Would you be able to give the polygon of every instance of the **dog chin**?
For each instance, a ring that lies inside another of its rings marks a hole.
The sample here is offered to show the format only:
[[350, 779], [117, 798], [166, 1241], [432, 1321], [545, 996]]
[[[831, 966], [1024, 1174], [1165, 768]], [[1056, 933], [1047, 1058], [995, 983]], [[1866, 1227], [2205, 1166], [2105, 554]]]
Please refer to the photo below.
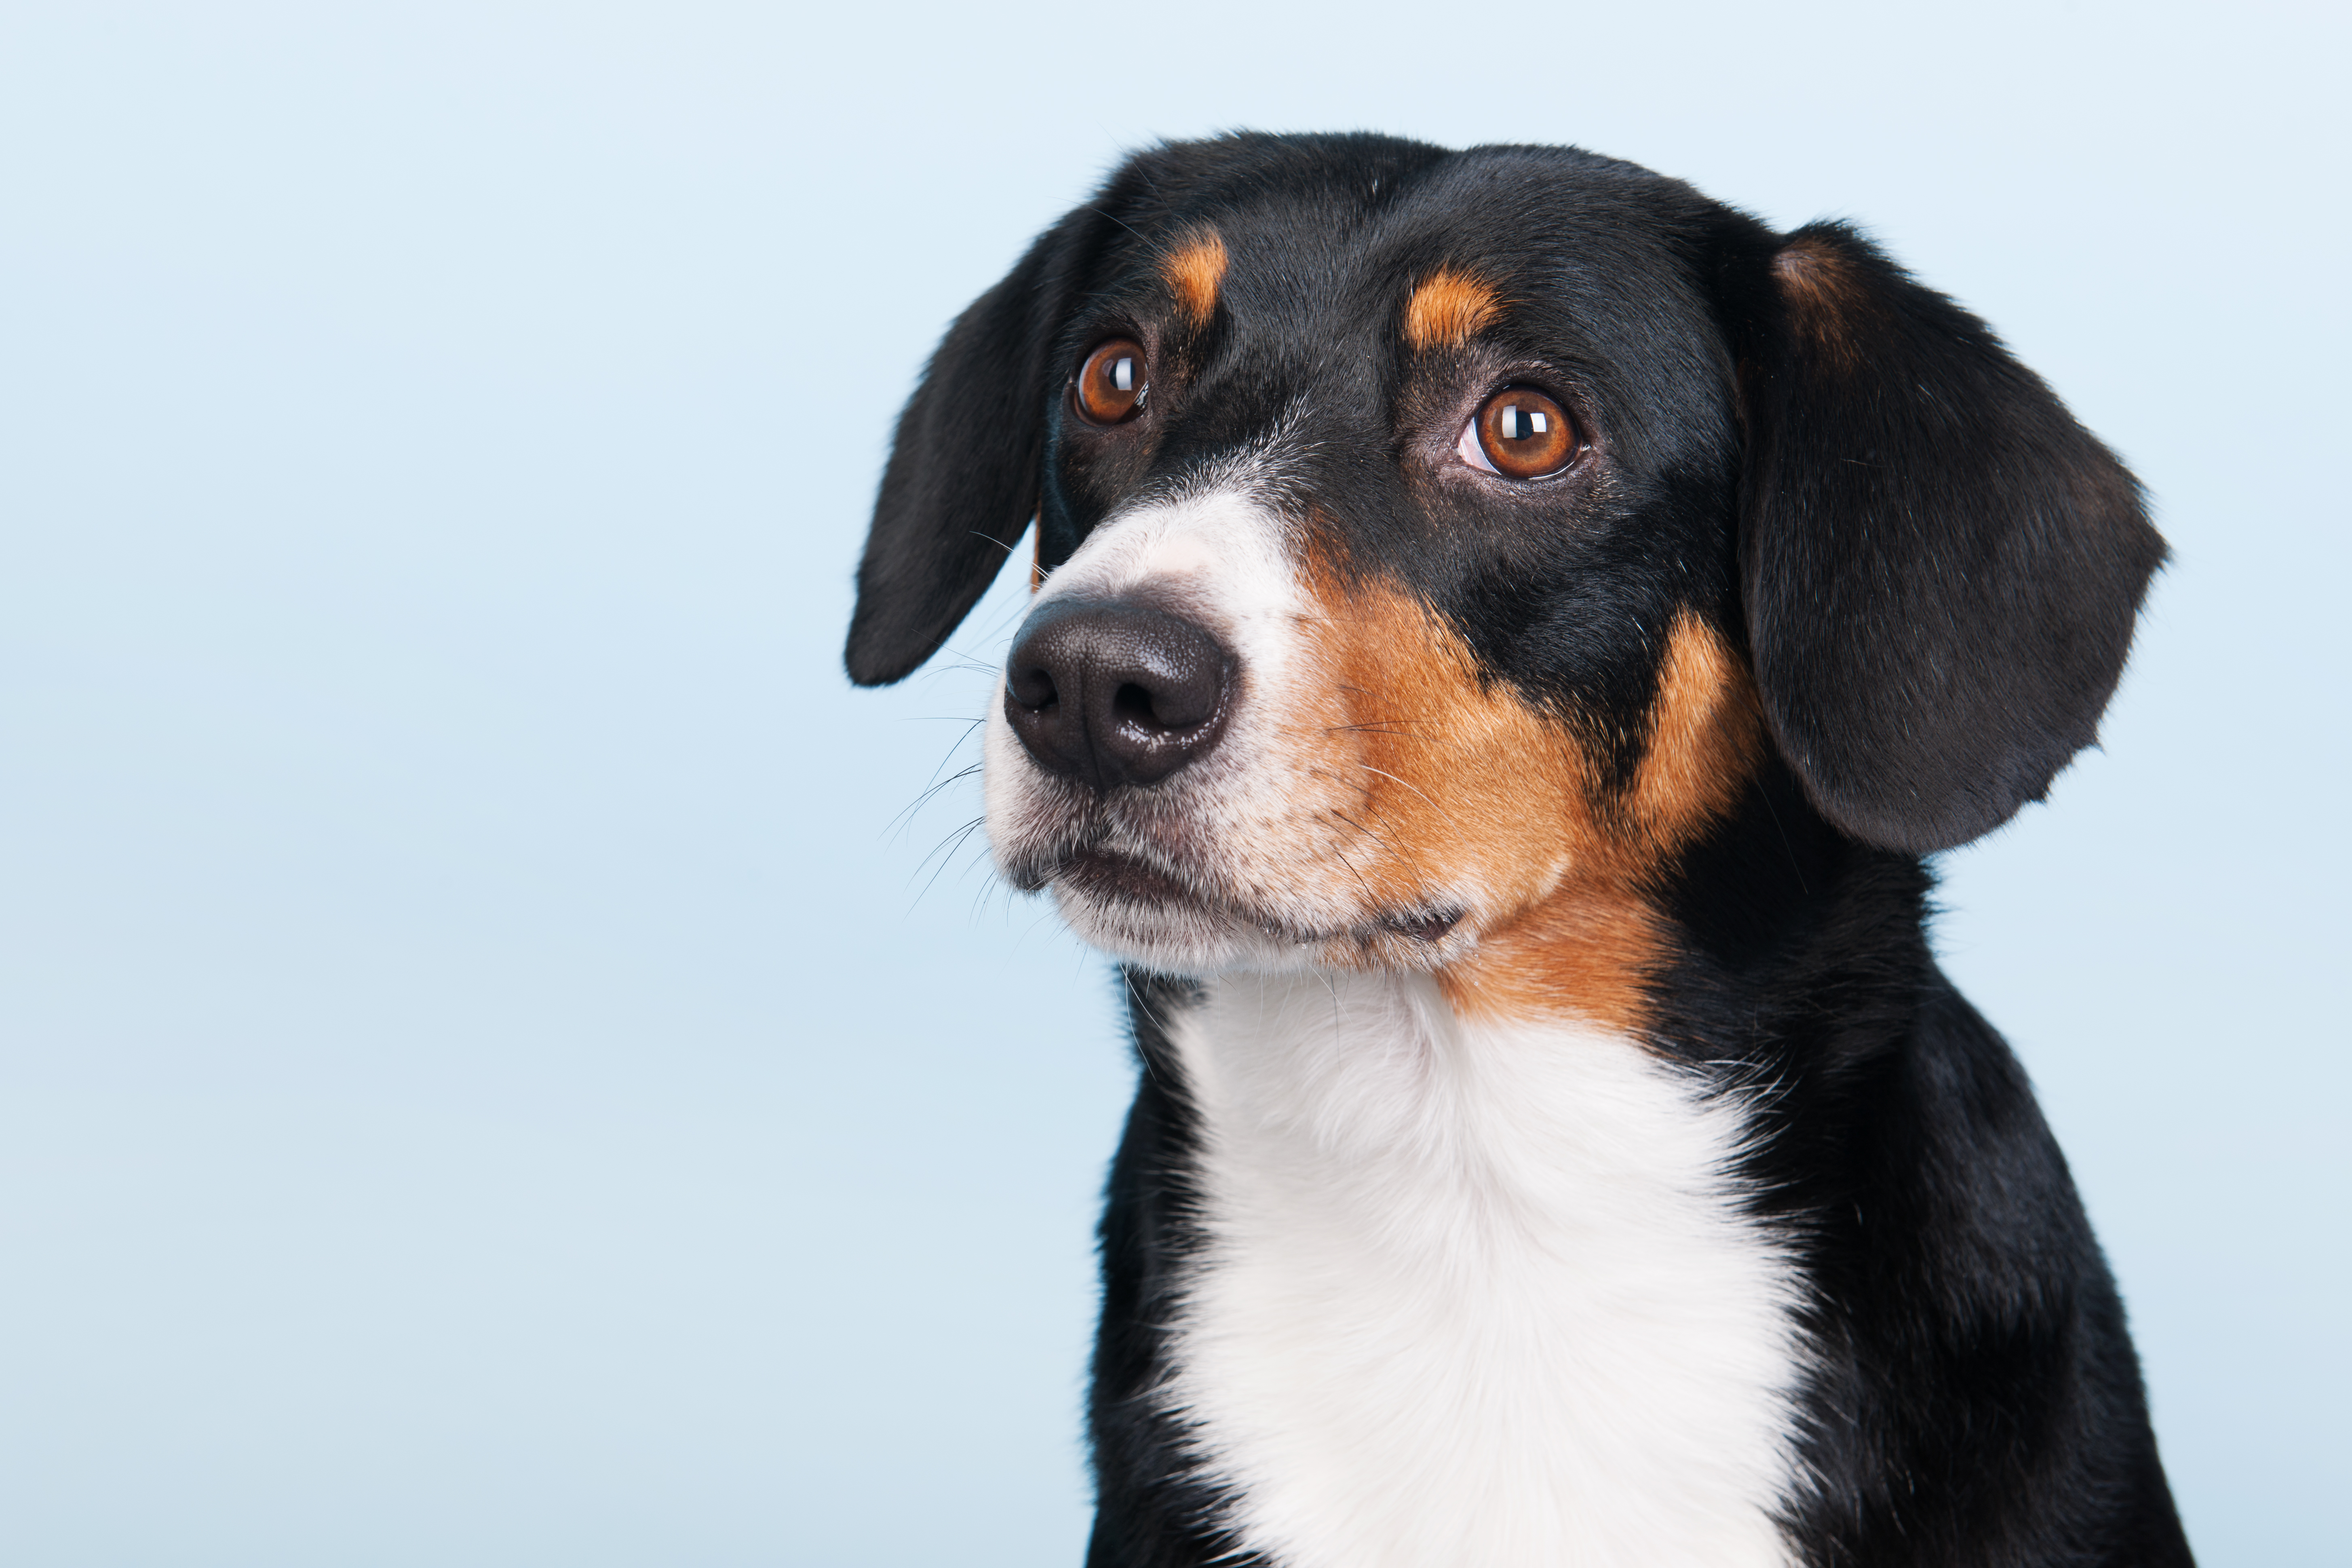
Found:
[[1321, 948], [1318, 942], [1290, 941], [1224, 912], [1188, 903], [1136, 900], [1088, 892], [1057, 880], [1053, 890], [1062, 919], [1081, 940], [1116, 960], [1161, 973], [1195, 979], [1236, 971], [1279, 973], [1310, 968]]

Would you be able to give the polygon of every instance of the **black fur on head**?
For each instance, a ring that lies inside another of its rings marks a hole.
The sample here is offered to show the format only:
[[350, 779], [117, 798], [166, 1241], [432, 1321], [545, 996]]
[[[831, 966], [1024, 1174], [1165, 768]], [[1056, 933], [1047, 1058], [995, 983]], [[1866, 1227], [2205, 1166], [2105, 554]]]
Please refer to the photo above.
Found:
[[[1347, 552], [1409, 580], [1460, 629], [1492, 674], [1538, 693], [1626, 714], [1645, 695], [1658, 652], [1646, 629], [1686, 606], [1744, 643], [1773, 739], [1814, 806], [1853, 838], [1913, 854], [1950, 847], [1999, 826], [2092, 740], [2127, 651], [2139, 598], [2164, 553], [2129, 474], [1972, 315], [1916, 282], [1849, 227], [1819, 224], [1783, 237], [1670, 179], [1569, 149], [1483, 148], [1457, 153], [1387, 138], [1241, 136], [1141, 153], [955, 321], [901, 418], [861, 565], [846, 665], [859, 684], [895, 682], [929, 658], [979, 598], [1034, 516], [1046, 567], [1067, 557], [1117, 497], [1059, 435], [1071, 359], [1090, 320], [1191, 224], [1231, 226], [1250, 249], [1235, 265], [1235, 311], [1184, 350], [1196, 395], [1154, 462], [1223, 440], [1312, 379], [1311, 407], [1330, 411], [1309, 498], [1356, 531]], [[1475, 516], [1406, 483], [1396, 465], [1420, 396], [1388, 315], [1412, 270], [1451, 258], [1474, 262], [1511, 291], [1510, 352], [1564, 366], [1610, 446], [1611, 479], [1538, 535], [1528, 509]], [[1296, 245], [1278, 278], [1249, 272], [1295, 230]]]

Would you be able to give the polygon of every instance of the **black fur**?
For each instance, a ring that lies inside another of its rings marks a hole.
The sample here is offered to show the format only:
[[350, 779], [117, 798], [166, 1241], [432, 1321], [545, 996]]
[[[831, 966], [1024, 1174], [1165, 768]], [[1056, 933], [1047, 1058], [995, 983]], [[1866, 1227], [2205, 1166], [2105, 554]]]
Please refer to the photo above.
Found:
[[1087, 1568], [1184, 1568], [1213, 1563], [1263, 1568], [1211, 1522], [1216, 1499], [1187, 1476], [1180, 1433], [1150, 1399], [1166, 1364], [1165, 1336], [1180, 1267], [1198, 1247], [1191, 1152], [1197, 1143], [1197, 1125], [1163, 1026], [1167, 1016], [1191, 1000], [1182, 982], [1130, 973], [1122, 976], [1140, 1070], [1139, 1090], [1110, 1172], [1099, 1236], [1103, 1271], [1103, 1309], [1093, 1361], [1088, 1426], [1097, 1482], [1097, 1513], [1087, 1559]]
[[1795, 778], [1773, 768], [1741, 809], [1684, 857], [1668, 881], [1669, 906], [1685, 938], [1680, 961], [1654, 983], [1662, 1038], [1717, 1080], [1760, 1089], [1759, 1140], [1748, 1164], [1768, 1214], [1797, 1241], [1815, 1300], [1808, 1326], [1818, 1364], [1806, 1395], [1805, 1461], [1822, 1484], [1788, 1522], [1811, 1564], [2185, 1564], [2190, 1561], [2157, 1455], [2120, 1303], [2060, 1154], [2010, 1049], [1936, 968], [1922, 931], [1931, 879], [1916, 858], [1858, 843], [1808, 810]]
[[1069, 314], [1074, 293], [1090, 270], [1110, 219], [1083, 208], [1041, 237], [1007, 277], [955, 321], [901, 416], [857, 576], [858, 595], [845, 656], [852, 679], [869, 686], [900, 680], [930, 656], [977, 602], [1029, 523], [1036, 507], [1045, 434], [1039, 413], [1053, 375], [1056, 328]]
[[1964, 843], [2003, 823], [2095, 737], [2096, 721], [2116, 684], [2131, 638], [2133, 612], [2163, 553], [2130, 476], [1980, 321], [1910, 278], [1843, 225], [1801, 228], [1781, 250], [1814, 280], [1774, 294], [1744, 293], [1748, 442], [1741, 561], [1751, 658], [1776, 737], [1823, 813], [1860, 838], [1923, 854]]
[[[1836, 225], [1781, 236], [1672, 180], [1576, 150], [1501, 147], [1459, 153], [1381, 137], [1238, 137], [1139, 154], [956, 323], [902, 421], [863, 564], [847, 662], [860, 682], [897, 680], [929, 655], [983, 590], [1034, 509], [1045, 563], [1063, 560], [1118, 501], [1229, 452], [1285, 417], [1309, 421], [1287, 486], [1342, 571], [1399, 580], [1450, 619], [1492, 678], [1591, 720], [1620, 780], [1633, 776], [1669, 626], [1695, 613], [1749, 658], [1776, 747], [1742, 805], [1656, 875], [1677, 956], [1652, 980], [1657, 1047], [1765, 1106], [1750, 1163], [1759, 1212], [1791, 1236], [1815, 1294], [1804, 1454], [1820, 1482], [1784, 1522], [1811, 1566], [2186, 1564], [2116, 1291], [2018, 1063], [1936, 970], [1923, 932], [1929, 876], [1918, 858], [2003, 822], [2089, 742], [2128, 648], [2137, 601], [2163, 552], [2129, 475], [1977, 321]], [[1102, 1235], [1105, 1297], [1090, 1419], [1101, 1503], [1089, 1564], [1159, 1568], [1237, 1561], [1148, 1393], [1160, 1374], [1171, 1273], [1192, 1245], [1192, 1114], [1158, 1021], [1188, 1001], [1181, 983], [1129, 975], [1143, 1081], [1112, 1173]], [[1421, 460], [1460, 428], [1466, 396], [1506, 381], [1539, 384], [1584, 425], [1597, 459], [1500, 500]], [[1063, 379], [1089, 345], [1113, 334], [1150, 338], [1156, 364], [1150, 427], [1115, 439], [1072, 426]], [[1404, 288], [1441, 263], [1470, 268], [1508, 296], [1507, 318], [1460, 352], [1412, 355], [1398, 341]], [[1155, 276], [1165, 250], [1206, 221], [1235, 256], [1213, 319], [1174, 319]]]

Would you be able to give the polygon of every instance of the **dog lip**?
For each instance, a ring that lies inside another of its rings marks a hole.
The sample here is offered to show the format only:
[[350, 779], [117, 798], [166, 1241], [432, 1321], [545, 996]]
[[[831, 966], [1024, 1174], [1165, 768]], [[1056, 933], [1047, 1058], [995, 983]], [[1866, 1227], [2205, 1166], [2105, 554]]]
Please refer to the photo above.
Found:
[[1085, 848], [1066, 857], [1049, 879], [1084, 896], [1136, 903], [1203, 906], [1209, 901], [1176, 878], [1137, 858], [1097, 848]]
[[1390, 929], [1417, 942], [1433, 942], [1440, 941], [1454, 928], [1463, 917], [1464, 911], [1458, 909], [1449, 909], [1428, 913], [1393, 916], [1385, 922]]
[[1094, 901], [1162, 909], [1180, 908], [1206, 913], [1251, 926], [1281, 942], [1308, 945], [1332, 940], [1335, 933], [1295, 928], [1272, 916], [1230, 903], [1179, 876], [1140, 858], [1097, 847], [1083, 847], [1066, 854], [1045, 879]]
[[1240, 921], [1282, 941], [1308, 945], [1345, 939], [1362, 945], [1382, 930], [1424, 945], [1440, 942], [1457, 927], [1465, 911], [1456, 908], [1389, 916], [1346, 931], [1322, 931], [1298, 929], [1266, 915], [1230, 905], [1173, 873], [1139, 858], [1096, 847], [1073, 848], [1027, 887], [1034, 889], [1052, 882], [1090, 900], [1150, 908], [1185, 908]]

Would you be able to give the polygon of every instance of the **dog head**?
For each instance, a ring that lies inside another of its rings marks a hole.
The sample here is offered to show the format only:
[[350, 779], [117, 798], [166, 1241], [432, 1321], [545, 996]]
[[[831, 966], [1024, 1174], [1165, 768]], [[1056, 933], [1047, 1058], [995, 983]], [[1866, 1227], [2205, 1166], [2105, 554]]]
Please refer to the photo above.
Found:
[[987, 828], [999, 869], [1023, 889], [1051, 888], [1078, 933], [1119, 957], [1172, 973], [1307, 965], [1427, 970], [1465, 1004], [1622, 1012], [1658, 935], [1657, 885], [1673, 858], [1775, 768], [1843, 835], [1916, 855], [1962, 843], [2002, 823], [2093, 738], [2162, 548], [2127, 472], [1978, 321], [1834, 224], [1780, 235], [1668, 178], [1570, 149], [1444, 150], [1387, 138], [1240, 136], [1139, 154], [955, 321], [901, 419], [864, 556], [846, 660], [860, 683], [898, 680], [940, 646], [1035, 518], [1034, 607], [1015, 639], [986, 739]]

